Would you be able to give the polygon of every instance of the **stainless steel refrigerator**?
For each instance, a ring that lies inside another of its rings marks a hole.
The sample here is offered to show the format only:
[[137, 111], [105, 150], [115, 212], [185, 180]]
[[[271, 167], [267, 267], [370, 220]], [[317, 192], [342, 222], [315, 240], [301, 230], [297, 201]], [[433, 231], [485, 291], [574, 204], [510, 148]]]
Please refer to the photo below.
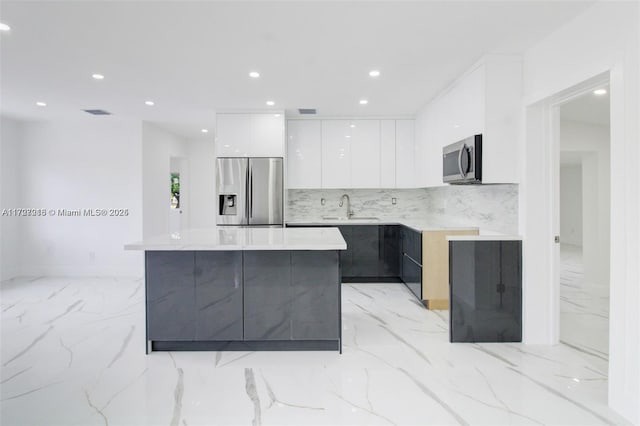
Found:
[[252, 226], [283, 226], [283, 158], [218, 158], [216, 166], [217, 182], [217, 225]]

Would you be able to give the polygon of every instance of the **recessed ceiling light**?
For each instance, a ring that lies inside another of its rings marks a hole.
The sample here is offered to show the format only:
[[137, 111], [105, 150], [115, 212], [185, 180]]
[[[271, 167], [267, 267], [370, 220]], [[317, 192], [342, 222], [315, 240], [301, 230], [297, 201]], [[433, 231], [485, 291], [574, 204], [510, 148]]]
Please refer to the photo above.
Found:
[[204, 133], [208, 133], [208, 129], [204, 128], [200, 130], [202, 131], [200, 132]]
[[150, 100], [146, 100], [148, 101], [145, 101], [145, 105], [149, 106], [153, 106], [156, 104], [152, 101]]
[[357, 126], [354, 124], [350, 124], [351, 129], [352, 128], [355, 128]]
[[249, 76], [252, 78], [258, 78], [260, 77], [260, 73], [256, 71], [253, 71], [249, 73]]
[[368, 100], [364, 99], [362, 99], [359, 101], [360, 105], [364, 105], [368, 104]]
[[279, 117], [282, 115], [280, 114], [274, 114], [274, 117]]
[[45, 102], [39, 101], [35, 103], [37, 104], [36, 105], [40, 107], [44, 107], [48, 105]]
[[8, 25], [4, 23], [0, 23], [0, 31], [2, 31], [6, 32], [11, 30], [11, 27]]
[[266, 105], [270, 106], [274, 106], [275, 104], [275, 102], [270, 100], [268, 101], [266, 101]]
[[102, 80], [104, 79], [104, 75], [100, 74], [99, 74], [95, 73], [97, 74], [92, 74], [92, 78], [96, 79], [97, 80]]
[[377, 77], [380, 76], [380, 71], [378, 70], [372, 70], [369, 72], [369, 76], [373, 77]]
[[606, 94], [607, 92], [607, 90], [605, 89], [595, 89], [593, 93], [600, 96]]

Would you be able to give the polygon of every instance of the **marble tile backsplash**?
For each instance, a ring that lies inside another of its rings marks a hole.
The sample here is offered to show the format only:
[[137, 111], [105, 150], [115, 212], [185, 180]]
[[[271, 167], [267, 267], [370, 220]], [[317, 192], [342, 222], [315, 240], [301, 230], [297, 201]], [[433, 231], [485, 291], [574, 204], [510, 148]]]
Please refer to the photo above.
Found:
[[[512, 184], [490, 185], [448, 186], [413, 189], [288, 189], [287, 221], [320, 221], [324, 217], [346, 217], [346, 206], [339, 207], [341, 196], [345, 193], [349, 195], [355, 216], [377, 217], [381, 219], [419, 219], [452, 226], [477, 226], [484, 230], [510, 234], [518, 234], [518, 185]], [[321, 199], [325, 199], [325, 204], [321, 205]], [[391, 203], [395, 197], [396, 204]]]

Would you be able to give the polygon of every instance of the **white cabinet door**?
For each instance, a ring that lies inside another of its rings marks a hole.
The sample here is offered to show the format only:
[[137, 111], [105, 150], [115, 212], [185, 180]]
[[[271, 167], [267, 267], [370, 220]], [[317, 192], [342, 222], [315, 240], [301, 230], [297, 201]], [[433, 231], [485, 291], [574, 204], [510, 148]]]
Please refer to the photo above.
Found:
[[287, 144], [287, 174], [288, 188], [321, 188], [322, 184], [321, 180], [322, 132], [320, 120], [289, 120], [287, 124], [287, 133], [288, 137]]
[[322, 188], [349, 188], [351, 184], [351, 151], [350, 144], [351, 134], [350, 121], [346, 120], [322, 120]]
[[281, 114], [266, 113], [264, 114], [218, 114], [216, 128], [216, 144], [215, 149], [216, 157], [284, 157], [284, 118]]
[[352, 120], [349, 126], [351, 131], [351, 188], [380, 188], [380, 120]]
[[250, 156], [261, 157], [284, 157], [284, 117], [280, 114], [271, 114], [252, 114], [251, 123], [252, 143], [250, 151]]
[[415, 156], [414, 143], [414, 120], [396, 120], [396, 188], [409, 188], [416, 187], [414, 175], [414, 160]]
[[476, 134], [480, 134], [484, 132], [485, 112], [485, 108], [484, 104], [485, 98], [485, 77], [484, 66], [479, 66], [473, 71], [460, 81], [456, 88], [453, 99], [453, 104], [457, 112], [456, 123], [457, 127], [453, 129], [454, 135], [453, 141], [457, 141]]
[[395, 129], [395, 120], [381, 120], [380, 123], [381, 143], [380, 152], [380, 188], [396, 188], [396, 152]]
[[251, 129], [251, 121], [252, 119], [250, 114], [218, 114], [216, 128], [216, 145], [215, 147], [216, 157], [230, 157], [247, 156], [251, 143], [252, 134]]

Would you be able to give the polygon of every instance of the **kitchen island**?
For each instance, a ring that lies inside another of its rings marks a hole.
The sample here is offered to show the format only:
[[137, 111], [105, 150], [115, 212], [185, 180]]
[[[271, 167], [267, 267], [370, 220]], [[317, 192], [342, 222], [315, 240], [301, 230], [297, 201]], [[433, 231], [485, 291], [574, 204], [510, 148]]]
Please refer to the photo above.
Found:
[[255, 228], [218, 227], [210, 229], [191, 230], [178, 234], [158, 236], [124, 246], [128, 250], [143, 250], [145, 254], [146, 324], [147, 353], [154, 350], [341, 350], [341, 303], [339, 251], [347, 249], [345, 241], [337, 228]]

